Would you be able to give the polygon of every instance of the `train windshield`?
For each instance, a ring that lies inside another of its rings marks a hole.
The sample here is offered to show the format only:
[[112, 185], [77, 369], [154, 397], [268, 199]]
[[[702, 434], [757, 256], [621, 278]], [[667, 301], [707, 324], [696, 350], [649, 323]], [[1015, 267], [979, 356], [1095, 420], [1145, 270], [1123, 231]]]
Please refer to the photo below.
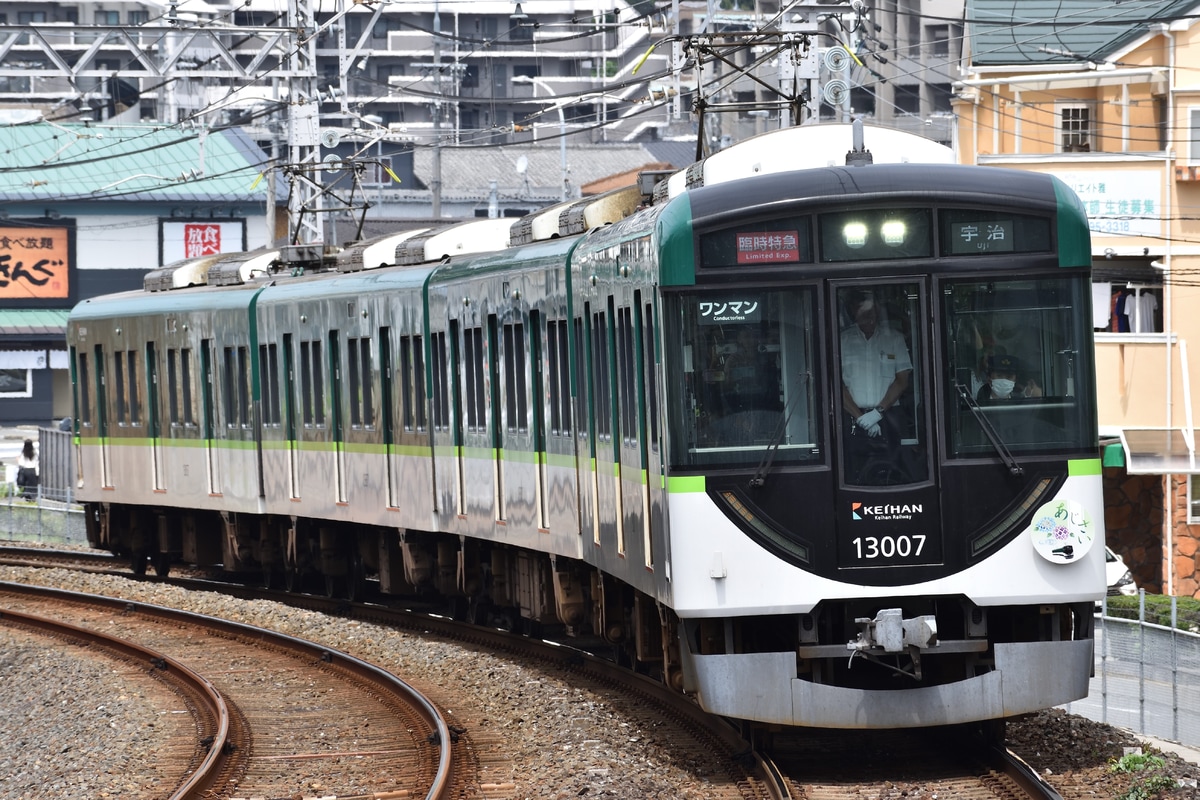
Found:
[[820, 459], [819, 422], [815, 387], [814, 294], [811, 289], [770, 290], [737, 288], [690, 293], [670, 297], [670, 318], [679, 320], [677, 339], [668, 344], [669, 375], [676, 376], [668, 388], [673, 406], [672, 463], [683, 466], [712, 465], [742, 466], [762, 463], [769, 458], [774, 466]]
[[950, 458], [990, 457], [1003, 448], [1013, 453], [1080, 450], [1095, 444], [1095, 414], [1087, 390], [1092, 380], [1090, 316], [1076, 311], [1091, 305], [1085, 276], [1069, 277], [968, 280], [942, 284], [946, 343], [947, 439]]

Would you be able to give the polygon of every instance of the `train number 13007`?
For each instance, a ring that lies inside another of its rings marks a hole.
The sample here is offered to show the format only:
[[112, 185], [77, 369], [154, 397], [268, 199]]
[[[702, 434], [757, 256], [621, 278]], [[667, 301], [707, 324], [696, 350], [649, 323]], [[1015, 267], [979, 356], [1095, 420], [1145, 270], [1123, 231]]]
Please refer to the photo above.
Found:
[[855, 549], [855, 556], [857, 560], [869, 560], [882, 559], [886, 560], [901, 559], [913, 559], [920, 558], [926, 542], [927, 536], [923, 534], [893, 536], [889, 535], [860, 537], [853, 539], [851, 543]]

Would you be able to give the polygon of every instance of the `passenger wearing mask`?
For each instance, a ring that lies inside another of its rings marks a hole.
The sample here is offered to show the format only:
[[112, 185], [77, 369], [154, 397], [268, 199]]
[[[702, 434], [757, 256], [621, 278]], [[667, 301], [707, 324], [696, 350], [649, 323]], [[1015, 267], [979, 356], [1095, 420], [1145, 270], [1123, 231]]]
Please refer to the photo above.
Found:
[[1019, 360], [1009, 355], [1001, 355], [988, 358], [988, 382], [980, 388], [976, 398], [978, 402], [1000, 402], [1023, 398], [1042, 397], [1042, 390], [1032, 378], [1020, 379], [1022, 369]]

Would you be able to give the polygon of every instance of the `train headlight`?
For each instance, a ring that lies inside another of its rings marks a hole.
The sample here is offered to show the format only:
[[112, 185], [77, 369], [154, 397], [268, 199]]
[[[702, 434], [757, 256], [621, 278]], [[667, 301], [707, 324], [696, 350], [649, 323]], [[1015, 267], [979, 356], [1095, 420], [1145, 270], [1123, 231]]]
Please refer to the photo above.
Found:
[[885, 243], [890, 246], [897, 246], [903, 244], [906, 237], [907, 231], [905, 222], [898, 220], [891, 220], [883, 223], [881, 230], [881, 234]]
[[861, 248], [865, 245], [867, 237], [867, 227], [865, 223], [859, 222], [848, 222], [843, 229], [843, 237], [846, 245], [851, 248], [857, 249]]

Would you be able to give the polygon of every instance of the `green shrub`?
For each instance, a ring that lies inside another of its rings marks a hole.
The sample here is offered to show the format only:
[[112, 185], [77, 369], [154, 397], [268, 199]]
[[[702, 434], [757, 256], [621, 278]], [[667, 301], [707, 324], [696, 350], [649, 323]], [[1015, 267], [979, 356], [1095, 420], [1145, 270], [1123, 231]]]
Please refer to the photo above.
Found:
[[[1176, 602], [1176, 627], [1181, 630], [1192, 632], [1200, 632], [1200, 600], [1190, 597], [1177, 597]], [[1171, 596], [1145, 594], [1145, 622], [1167, 627], [1171, 626]], [[1115, 596], [1107, 598], [1107, 616], [1123, 619], [1137, 620], [1139, 616], [1139, 597]]]

